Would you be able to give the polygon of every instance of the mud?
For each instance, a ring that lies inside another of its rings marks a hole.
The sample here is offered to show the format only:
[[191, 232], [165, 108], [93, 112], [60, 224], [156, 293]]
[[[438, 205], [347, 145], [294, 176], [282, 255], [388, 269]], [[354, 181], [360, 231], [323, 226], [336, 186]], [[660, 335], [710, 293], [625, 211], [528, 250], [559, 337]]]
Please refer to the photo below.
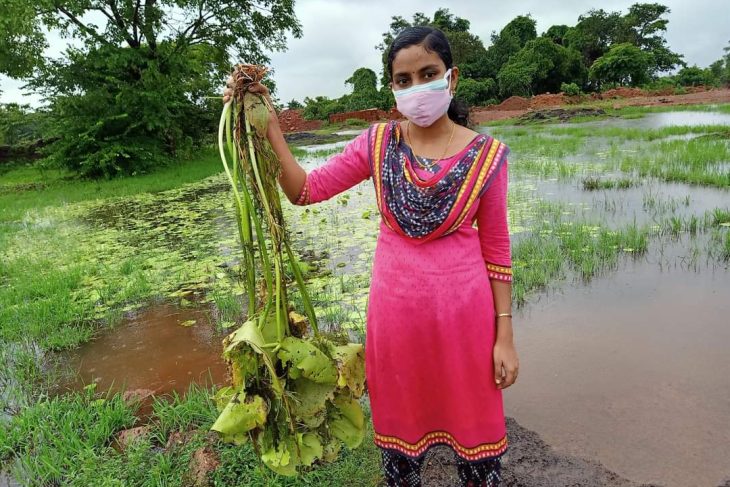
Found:
[[192, 382], [203, 384], [224, 384], [226, 380], [226, 366], [221, 356], [223, 336], [215, 331], [209, 322], [208, 312], [201, 309], [179, 309], [168, 303], [161, 303], [147, 308], [127, 318], [111, 330], [104, 332], [97, 338], [68, 353], [65, 357], [65, 364], [74, 375], [61, 384], [57, 391], [78, 390], [87, 384], [97, 383], [97, 390], [111, 390], [116, 391], [142, 389], [151, 389], [156, 395], [174, 392], [183, 394]]
[[333, 133], [329, 134], [319, 134], [312, 132], [301, 131], [303, 132], [285, 133], [284, 136], [286, 141], [293, 146], [315, 145], [333, 143], [352, 139], [351, 135], [346, 133], [344, 134]]
[[[502, 456], [502, 466], [501, 470], [502, 480], [501, 487], [562, 487], [569, 486], [602, 487], [660, 487], [656, 484], [640, 484], [611, 471], [598, 462], [577, 457], [558, 452], [548, 445], [537, 433], [522, 426], [514, 418], [506, 416], [506, 422], [509, 445], [507, 452]], [[459, 485], [455, 455], [449, 447], [440, 445], [431, 449], [426, 455], [422, 470], [423, 487], [443, 487]]]
[[551, 108], [532, 111], [526, 113], [518, 118], [517, 124], [536, 123], [534, 122], [545, 123], [566, 122], [576, 117], [595, 116], [605, 116], [606, 112], [602, 109], [598, 108]]

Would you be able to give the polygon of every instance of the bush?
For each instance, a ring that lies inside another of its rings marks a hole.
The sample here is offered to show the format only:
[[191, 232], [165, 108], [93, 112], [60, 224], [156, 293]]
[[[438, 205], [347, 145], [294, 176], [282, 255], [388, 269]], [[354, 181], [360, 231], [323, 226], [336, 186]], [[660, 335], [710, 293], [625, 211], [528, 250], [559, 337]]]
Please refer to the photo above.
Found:
[[568, 83], [563, 82], [561, 85], [560, 90], [566, 95], [570, 96], [574, 96], [584, 94], [580, 88], [577, 84], [572, 82]]
[[461, 79], [457, 87], [456, 96], [462, 99], [471, 106], [475, 106], [484, 105], [486, 101], [492, 98], [496, 95], [496, 84], [494, 80], [490, 78], [481, 80], [471, 79]]

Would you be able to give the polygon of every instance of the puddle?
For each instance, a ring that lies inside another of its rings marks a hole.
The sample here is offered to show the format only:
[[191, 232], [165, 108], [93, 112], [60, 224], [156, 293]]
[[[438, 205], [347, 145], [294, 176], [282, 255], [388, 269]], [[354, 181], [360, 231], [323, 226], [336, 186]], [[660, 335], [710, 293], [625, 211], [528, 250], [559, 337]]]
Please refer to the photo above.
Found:
[[[344, 148], [350, 141], [346, 139], [345, 141], [341, 141], [323, 144], [301, 146], [299, 147], [309, 153], [313, 153], [321, 151], [327, 151], [331, 150]], [[316, 161], [320, 165], [327, 161], [328, 158], [322, 158], [321, 162], [320, 160]], [[305, 162], [309, 163], [314, 162], [310, 159]]]
[[647, 113], [644, 117], [631, 119], [624, 119], [620, 118], [608, 120], [601, 120], [584, 122], [579, 125], [583, 126], [589, 126], [593, 125], [602, 126], [612, 126], [630, 128], [655, 129], [671, 126], [689, 126], [712, 125], [730, 125], [730, 114], [716, 112], [702, 111], [670, 111], [664, 112]]
[[688, 242], [678, 242], [652, 253], [643, 261], [625, 263], [615, 273], [582, 286], [565, 286], [560, 294], [536, 297], [516, 315], [516, 344], [520, 358], [521, 370], [519, 382], [505, 391], [505, 413], [516, 418], [525, 427], [537, 431], [555, 450], [600, 462], [609, 469], [638, 482], [653, 482], [667, 487], [718, 486], [730, 473], [728, 458], [730, 436], [730, 356], [726, 351], [730, 338], [730, 299], [730, 272], [721, 268], [703, 267], [698, 271], [681, 266], [687, 260]]
[[334, 134], [339, 135], [358, 135], [364, 131], [362, 130], [367, 130], [365, 129], [347, 129], [349, 130], [344, 130], [336, 132], [334, 132]]
[[[71, 370], [78, 372], [75, 378], [66, 381], [60, 388], [78, 390], [93, 382], [97, 383], [97, 390], [105, 391], [111, 388], [115, 391], [141, 389], [151, 389], [157, 394], [176, 392], [184, 393], [192, 382], [203, 384], [223, 384], [226, 380], [226, 366], [221, 356], [223, 336], [214, 331], [204, 310], [196, 309], [180, 309], [168, 303], [162, 303], [142, 310], [95, 339], [68, 353], [66, 363]], [[180, 324], [195, 319], [195, 324], [186, 327]]]

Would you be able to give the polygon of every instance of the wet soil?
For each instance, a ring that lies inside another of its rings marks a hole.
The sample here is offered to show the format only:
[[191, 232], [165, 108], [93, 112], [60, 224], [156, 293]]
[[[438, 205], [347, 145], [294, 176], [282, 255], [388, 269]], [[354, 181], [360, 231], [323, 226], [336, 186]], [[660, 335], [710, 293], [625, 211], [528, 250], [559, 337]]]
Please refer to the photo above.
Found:
[[606, 112], [602, 109], [598, 108], [550, 108], [527, 112], [519, 117], [516, 124], [541, 123], [548, 123], [565, 122], [577, 117], [585, 117], [590, 116], [601, 117], [606, 116]]
[[348, 133], [334, 133], [326, 134], [302, 131], [283, 134], [287, 143], [293, 146], [312, 145], [326, 144], [330, 143], [343, 141], [352, 139], [352, 135]]

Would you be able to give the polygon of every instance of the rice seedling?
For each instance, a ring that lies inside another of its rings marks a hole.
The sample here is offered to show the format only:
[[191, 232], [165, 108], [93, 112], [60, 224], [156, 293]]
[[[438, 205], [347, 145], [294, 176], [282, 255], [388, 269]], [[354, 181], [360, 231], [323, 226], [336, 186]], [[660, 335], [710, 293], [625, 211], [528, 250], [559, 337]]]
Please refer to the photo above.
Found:
[[[336, 342], [319, 331], [313, 306], [300, 269], [291, 247], [283, 216], [277, 183], [281, 166], [266, 137], [269, 111], [266, 100], [248, 91], [249, 84], [262, 80], [267, 68], [253, 65], [238, 65], [234, 70], [235, 87], [233, 99], [224, 106], [219, 127], [219, 147], [224, 169], [233, 189], [235, 210], [245, 269], [245, 286], [248, 297], [248, 314], [244, 324], [224, 339], [224, 356], [231, 370], [232, 384], [219, 390], [215, 398], [221, 414], [211, 428], [221, 434], [224, 441], [239, 444], [251, 441], [264, 465], [281, 475], [294, 476], [317, 461], [330, 462], [337, 458], [342, 441], [350, 448], [357, 448], [363, 440], [364, 418], [358, 399], [364, 391], [364, 352], [361, 344]], [[299, 292], [306, 318], [295, 311], [289, 302], [285, 277], [285, 256]]]

